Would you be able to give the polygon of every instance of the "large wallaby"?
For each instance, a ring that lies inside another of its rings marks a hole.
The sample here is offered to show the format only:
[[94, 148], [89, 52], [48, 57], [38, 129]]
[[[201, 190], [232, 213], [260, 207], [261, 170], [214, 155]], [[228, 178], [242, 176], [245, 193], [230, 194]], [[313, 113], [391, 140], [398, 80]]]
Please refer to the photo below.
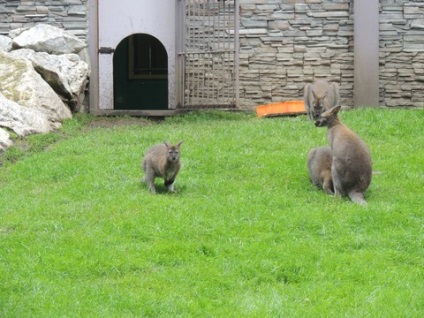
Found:
[[319, 79], [311, 84], [306, 84], [304, 90], [304, 100], [306, 111], [310, 120], [316, 120], [320, 115], [323, 112], [330, 109], [335, 106], [339, 105], [339, 88], [338, 84], [334, 83], [330, 84], [327, 80]]
[[328, 194], [334, 194], [334, 189], [333, 185], [331, 172], [332, 158], [332, 149], [328, 146], [311, 149], [308, 154], [308, 160], [307, 164], [310, 177], [313, 184], [324, 189]]
[[343, 124], [337, 116], [341, 106], [336, 106], [331, 109], [326, 111], [316, 120], [315, 125], [319, 127], [328, 126], [328, 138], [332, 151], [333, 156], [331, 169], [335, 195], [347, 195], [354, 203], [366, 204], [364, 197], [364, 193], [370, 184], [372, 177], [372, 163], [370, 151], [364, 141], [358, 135]]
[[183, 142], [182, 141], [175, 145], [171, 145], [166, 142], [155, 145], [148, 149], [142, 161], [142, 167], [145, 175], [143, 181], [145, 182], [152, 193], [156, 193], [154, 182], [156, 177], [164, 179], [164, 183], [170, 192], [174, 192], [174, 183], [181, 166], [180, 159], [180, 147]]

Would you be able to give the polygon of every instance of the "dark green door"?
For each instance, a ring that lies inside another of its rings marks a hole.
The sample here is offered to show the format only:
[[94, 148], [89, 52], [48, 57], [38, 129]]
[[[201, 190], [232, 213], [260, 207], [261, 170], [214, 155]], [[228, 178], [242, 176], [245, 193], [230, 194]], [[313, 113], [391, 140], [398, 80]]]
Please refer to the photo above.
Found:
[[122, 40], [115, 50], [113, 61], [114, 91], [114, 109], [127, 110], [159, 110], [168, 109], [168, 58], [166, 50], [160, 41], [154, 37], [146, 34], [134, 34]]

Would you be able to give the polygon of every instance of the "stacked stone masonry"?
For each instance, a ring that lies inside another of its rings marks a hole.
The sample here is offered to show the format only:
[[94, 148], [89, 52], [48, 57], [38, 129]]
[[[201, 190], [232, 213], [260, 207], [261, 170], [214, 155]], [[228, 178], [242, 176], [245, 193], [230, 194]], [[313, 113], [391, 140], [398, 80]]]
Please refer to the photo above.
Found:
[[241, 105], [251, 106], [290, 99], [302, 99], [304, 84], [318, 78], [325, 78], [340, 84], [341, 103], [351, 105], [353, 100], [353, 8], [352, 1], [346, 0], [331, 1], [309, 0], [302, 1], [280, 0], [240, 0], [240, 89]]
[[424, 82], [424, 1], [406, 1], [380, 0], [380, 101], [381, 105], [392, 106], [406, 106], [423, 107], [424, 103], [424, 92], [423, 88]]
[[[354, 22], [353, 18], [354, 0], [240, 0], [240, 106], [245, 108], [276, 101], [302, 98], [304, 84], [318, 78], [326, 78], [339, 83], [342, 105], [353, 105], [353, 32]], [[380, 10], [380, 104], [386, 106], [407, 106], [422, 107], [424, 103], [424, 92], [422, 88], [424, 81], [424, 1], [379, 0]], [[79, 37], [88, 41], [88, 0], [0, 0], [0, 34], [8, 34], [10, 30], [32, 26], [38, 23], [47, 23], [69, 30]]]
[[88, 9], [87, 4], [88, 0], [0, 0], [0, 34], [7, 35], [11, 30], [31, 27], [38, 23], [50, 24], [64, 29], [84, 40], [87, 40], [88, 28]]

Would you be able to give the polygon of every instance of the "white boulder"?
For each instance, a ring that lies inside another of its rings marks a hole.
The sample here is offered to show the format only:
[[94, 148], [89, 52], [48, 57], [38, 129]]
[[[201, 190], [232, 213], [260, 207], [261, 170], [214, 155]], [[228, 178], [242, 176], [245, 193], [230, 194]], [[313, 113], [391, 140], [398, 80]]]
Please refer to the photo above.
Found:
[[[45, 133], [60, 127], [63, 120], [72, 117], [72, 111], [84, 111], [85, 95], [90, 74], [90, 69], [86, 43], [75, 36], [62, 29], [47, 24], [38, 24], [33, 27], [17, 29], [10, 31], [8, 36], [0, 35], [0, 126], [14, 132], [20, 136], [36, 133]], [[7, 130], [0, 128], [0, 150], [8, 148], [13, 143]], [[88, 61], [81, 60], [80, 56], [86, 58]]]
[[13, 49], [28, 48], [38, 52], [46, 52], [52, 54], [58, 54], [56, 55], [71, 53], [77, 53], [86, 47], [86, 43], [62, 29], [46, 24], [38, 24], [33, 27], [29, 28], [13, 38], [12, 43]]
[[67, 118], [72, 118], [71, 110], [66, 106], [54, 91], [42, 78], [36, 71], [29, 60], [14, 58], [8, 54], [0, 51], [0, 91], [6, 98], [26, 107], [36, 109], [44, 113], [47, 117], [56, 127], [60, 126], [60, 122]]
[[8, 53], [12, 56], [31, 60], [35, 69], [43, 78], [68, 105], [72, 111], [78, 111], [82, 108], [89, 76], [89, 68], [88, 64], [81, 60], [78, 55], [74, 54], [53, 55], [43, 52], [34, 52], [33, 50], [25, 49], [21, 49]]
[[0, 92], [0, 127], [4, 127], [8, 128], [12, 130], [18, 135], [22, 137], [23, 136], [36, 133], [46, 133], [52, 130], [52, 126], [49, 121], [46, 115], [40, 111], [36, 109], [32, 109], [25, 107], [23, 107], [16, 103], [8, 99], [2, 94]]
[[0, 50], [2, 50], [6, 52], [10, 51], [11, 47], [11, 42], [12, 42], [11, 38], [8, 37], [3, 35], [0, 35]]
[[0, 151], [6, 150], [6, 149], [10, 147], [13, 143], [10, 137], [10, 134], [5, 130], [1, 128], [0, 129]]

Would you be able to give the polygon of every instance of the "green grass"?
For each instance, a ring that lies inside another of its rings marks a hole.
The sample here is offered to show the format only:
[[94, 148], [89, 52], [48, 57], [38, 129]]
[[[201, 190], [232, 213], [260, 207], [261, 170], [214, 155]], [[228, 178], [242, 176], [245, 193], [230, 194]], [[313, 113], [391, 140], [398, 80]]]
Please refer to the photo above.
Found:
[[[7, 317], [389, 317], [422, 317], [424, 313], [424, 110], [361, 109], [340, 114], [343, 122], [360, 134], [370, 147], [376, 173], [366, 196], [369, 205], [364, 207], [328, 195], [310, 185], [306, 167], [306, 156], [310, 148], [326, 144], [326, 129], [316, 127], [304, 117], [257, 119], [254, 114], [208, 112], [170, 118], [161, 123], [94, 128], [88, 124], [96, 119], [88, 116], [79, 116], [67, 122], [59, 133], [27, 138], [25, 147], [17, 147], [3, 154], [0, 178], [0, 317]], [[165, 140], [172, 142], [185, 140], [181, 148], [183, 167], [177, 179], [175, 195], [165, 192], [161, 181], [156, 183], [160, 194], [152, 195], [141, 181], [140, 159], [148, 146]]]

